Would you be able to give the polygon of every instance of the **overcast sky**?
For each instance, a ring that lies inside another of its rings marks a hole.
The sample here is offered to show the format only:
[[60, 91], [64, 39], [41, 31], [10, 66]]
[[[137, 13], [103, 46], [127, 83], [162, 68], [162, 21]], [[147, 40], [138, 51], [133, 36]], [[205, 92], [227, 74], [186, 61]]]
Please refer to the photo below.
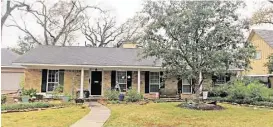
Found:
[[[132, 17], [134, 16], [136, 12], [140, 11], [142, 7], [142, 0], [91, 0], [85, 1], [85, 3], [91, 5], [96, 5], [102, 8], [102, 9], [106, 9], [111, 10], [111, 14], [116, 16], [117, 20], [118, 23], [122, 23], [126, 21], [127, 19]], [[5, 27], [4, 27], [2, 35], [2, 40], [1, 44], [2, 48], [11, 47], [16, 46], [18, 38], [18, 36], [23, 36], [24, 34], [15, 28]], [[255, 11], [261, 7], [265, 6], [269, 6], [271, 4], [267, 4], [267, 2], [263, 1], [255, 1], [247, 0], [246, 3], [247, 5], [245, 9], [240, 11], [240, 12], [243, 16], [250, 17], [253, 13]], [[79, 45], [84, 45], [85, 38], [83, 36], [79, 36], [77, 40], [76, 46], [79, 42]], [[254, 26], [251, 28], [271, 29], [273, 30], [273, 26], [265, 25], [261, 25], [263, 26]], [[30, 25], [35, 24], [35, 20], [33, 20], [29, 19], [28, 22]], [[3, 6], [4, 5], [6, 0], [3, 0], [1, 9], [3, 13], [3, 8], [5, 11], [5, 6]], [[30, 27], [34, 30], [37, 30], [35, 26], [34, 25]], [[12, 15], [19, 17], [15, 11]], [[27, 0], [30, 1], [32, 0]]]

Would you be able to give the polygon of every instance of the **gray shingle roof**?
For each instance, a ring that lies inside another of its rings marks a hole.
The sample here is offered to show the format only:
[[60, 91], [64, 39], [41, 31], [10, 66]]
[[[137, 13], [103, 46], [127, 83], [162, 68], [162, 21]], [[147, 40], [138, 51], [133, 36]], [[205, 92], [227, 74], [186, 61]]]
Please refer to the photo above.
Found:
[[139, 59], [142, 58], [138, 55], [141, 53], [141, 49], [135, 49], [113, 48], [96, 48], [73, 46], [66, 47], [52, 46], [40, 46], [34, 49], [33, 49], [20, 57], [13, 62], [16, 63], [20, 63], [43, 64], [47, 64], [70, 65], [88, 65], [111, 66], [161, 66], [161, 62], [158, 60], [154, 59], [156, 58]]
[[10, 66], [19, 67], [15, 65], [12, 65], [12, 62], [19, 57], [19, 55], [13, 52], [12, 51], [5, 48], [1, 48], [1, 66]]
[[266, 43], [268, 43], [273, 49], [273, 30], [266, 30], [258, 29], [254, 29], [254, 32], [258, 34], [261, 38], [263, 38]]

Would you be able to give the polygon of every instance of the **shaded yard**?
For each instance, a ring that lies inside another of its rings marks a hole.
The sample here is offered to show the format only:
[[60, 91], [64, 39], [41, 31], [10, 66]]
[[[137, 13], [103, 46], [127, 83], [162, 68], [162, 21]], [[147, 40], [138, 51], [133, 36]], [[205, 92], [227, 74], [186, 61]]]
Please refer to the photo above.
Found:
[[39, 111], [23, 112], [13, 113], [3, 114], [1, 115], [2, 119], [1, 121], [2, 123], [2, 127], [19, 127], [17, 126], [24, 127], [45, 127], [43, 126], [52, 127], [67, 127], [74, 123], [78, 120], [84, 116], [89, 113], [90, 109], [88, 108], [84, 108], [84, 109], [80, 106], [70, 106], [72, 107], [67, 107], [59, 109], [51, 109]]
[[244, 107], [225, 104], [220, 104], [228, 109], [220, 111], [202, 111], [192, 110], [176, 107], [180, 103], [151, 103], [146, 105], [137, 105], [133, 104], [127, 105], [107, 105], [111, 110], [111, 115], [107, 123], [104, 125], [108, 127], [119, 126], [144, 126], [171, 127], [175, 126], [184, 127], [199, 127], [197, 126], [206, 127], [259, 127], [257, 126], [264, 127], [273, 127], [273, 109], [255, 109], [248, 107]]

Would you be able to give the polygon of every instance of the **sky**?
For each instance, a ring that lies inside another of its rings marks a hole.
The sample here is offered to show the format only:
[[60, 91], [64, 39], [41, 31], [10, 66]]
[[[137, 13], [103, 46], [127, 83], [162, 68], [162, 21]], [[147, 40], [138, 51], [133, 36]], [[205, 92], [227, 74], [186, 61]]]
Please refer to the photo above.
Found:
[[[84, 3], [90, 5], [95, 5], [100, 7], [104, 9], [110, 10], [112, 15], [116, 17], [117, 23], [120, 24], [124, 22], [129, 18], [132, 18], [135, 14], [137, 12], [141, 10], [143, 0], [85, 0]], [[1, 46], [2, 48], [13, 47], [17, 45], [17, 41], [19, 36], [23, 36], [24, 34], [17, 29], [15, 28], [8, 27], [4, 27], [3, 30], [1, 40]], [[258, 0], [245, 0], [247, 7], [243, 10], [240, 10], [239, 13], [246, 17], [251, 17], [252, 14], [261, 7], [268, 6], [267, 2]], [[30, 25], [31, 30], [36, 31], [40, 30], [35, 26], [35, 20], [32, 20], [26, 16], [27, 17], [21, 17], [16, 11], [12, 13], [16, 19], [20, 20], [20, 18], [23, 18], [27, 20], [28, 25]], [[79, 34], [76, 45], [83, 45], [86, 40], [81, 34]], [[267, 25], [260, 25], [256, 26], [252, 26], [251, 28], [267, 29], [272, 29], [273, 31], [273, 26]], [[2, 0], [1, 5], [1, 12], [2, 14], [4, 9], [5, 11], [5, 4], [6, 0]], [[24, 0], [27, 2], [32, 2], [35, 0]]]

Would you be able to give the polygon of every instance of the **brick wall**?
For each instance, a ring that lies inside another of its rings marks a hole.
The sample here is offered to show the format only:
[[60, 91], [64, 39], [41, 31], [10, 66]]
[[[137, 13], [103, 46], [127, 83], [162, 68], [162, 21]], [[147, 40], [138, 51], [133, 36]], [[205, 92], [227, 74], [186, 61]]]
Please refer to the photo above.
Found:
[[25, 69], [24, 73], [25, 77], [25, 82], [24, 87], [25, 89], [29, 89], [33, 88], [37, 90], [37, 92], [41, 92], [41, 83], [42, 73], [40, 69]]
[[[79, 70], [65, 70], [64, 75], [64, 93], [67, 93], [72, 94], [73, 91], [74, 93], [75, 94], [77, 90], [80, 90], [81, 76], [81, 71]], [[84, 91], [85, 89], [89, 90], [90, 86], [89, 85], [89, 70], [85, 70], [84, 73]]]
[[111, 90], [111, 71], [104, 71], [103, 75], [102, 79], [103, 77], [103, 95], [107, 90]]

